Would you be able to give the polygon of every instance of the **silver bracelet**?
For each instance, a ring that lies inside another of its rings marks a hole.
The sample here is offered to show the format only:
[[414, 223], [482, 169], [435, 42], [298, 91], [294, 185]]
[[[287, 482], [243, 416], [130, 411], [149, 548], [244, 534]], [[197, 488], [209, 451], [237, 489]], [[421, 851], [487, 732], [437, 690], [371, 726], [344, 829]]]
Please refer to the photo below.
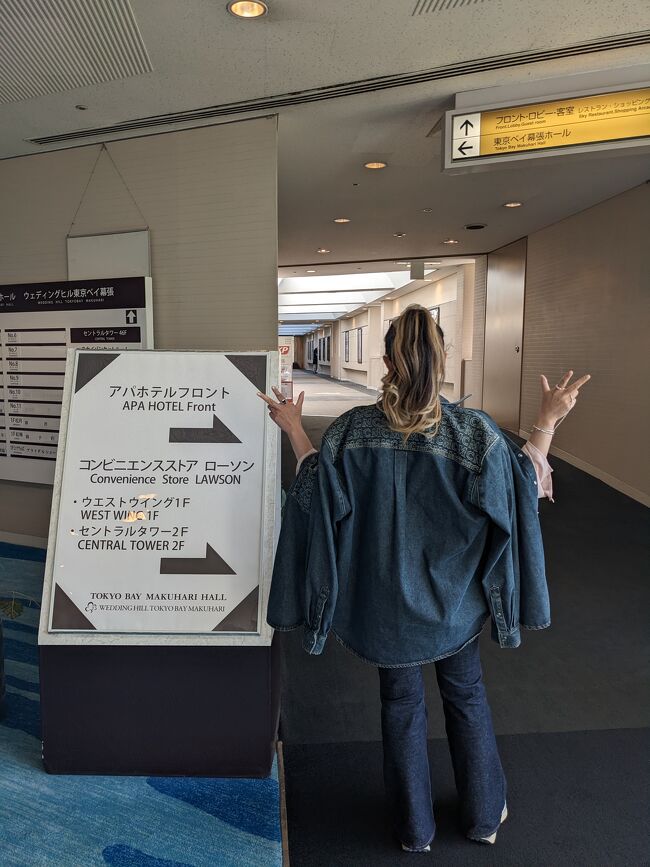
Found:
[[532, 430], [541, 432], [545, 434], [550, 435], [552, 436], [555, 432], [555, 430], [553, 429], [547, 429], [534, 425], [533, 424], [532, 429]]

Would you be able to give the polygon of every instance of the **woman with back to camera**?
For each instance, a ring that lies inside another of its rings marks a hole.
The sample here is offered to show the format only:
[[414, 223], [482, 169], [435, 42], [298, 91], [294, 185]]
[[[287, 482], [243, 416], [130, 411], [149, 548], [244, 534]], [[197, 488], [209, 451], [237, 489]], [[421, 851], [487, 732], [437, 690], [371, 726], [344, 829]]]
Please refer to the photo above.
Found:
[[303, 646], [308, 653], [321, 654], [330, 628], [348, 649], [379, 669], [385, 785], [397, 835], [405, 851], [429, 851], [435, 832], [427, 748], [427, 733], [422, 664], [435, 663], [464, 830], [470, 840], [494, 844], [499, 826], [507, 816], [506, 787], [481, 674], [478, 636], [489, 617], [493, 639], [506, 649], [520, 646], [520, 628], [541, 629], [551, 624], [537, 505], [538, 497], [552, 496], [547, 454], [555, 426], [575, 405], [579, 390], [589, 376], [572, 381], [570, 370], [552, 390], [543, 375], [540, 411], [530, 439], [522, 450], [507, 439], [487, 414], [452, 403], [440, 395], [445, 358], [442, 332], [424, 307], [411, 306], [392, 323], [385, 338], [387, 371], [377, 405], [356, 407], [338, 418], [326, 431], [318, 454], [300, 425], [304, 392], [295, 403], [265, 396], [271, 418], [288, 434], [298, 461], [297, 478], [288, 493], [276, 557], [267, 618], [270, 625], [283, 631], [304, 625]]

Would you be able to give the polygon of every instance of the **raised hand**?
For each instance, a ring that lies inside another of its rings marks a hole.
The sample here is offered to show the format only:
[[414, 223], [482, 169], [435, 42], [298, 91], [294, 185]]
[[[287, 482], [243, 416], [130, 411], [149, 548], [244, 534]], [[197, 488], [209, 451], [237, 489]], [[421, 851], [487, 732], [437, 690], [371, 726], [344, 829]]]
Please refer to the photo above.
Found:
[[542, 397], [539, 415], [539, 420], [542, 426], [547, 426], [551, 428], [567, 415], [575, 406], [579, 395], [580, 389], [591, 378], [589, 373], [571, 382], [574, 371], [570, 370], [564, 374], [556, 385], [551, 388], [546, 377], [542, 373], [541, 378]]
[[304, 400], [304, 391], [299, 394], [298, 398], [295, 402], [291, 399], [285, 399], [280, 390], [273, 386], [273, 390], [276, 400], [262, 393], [258, 392], [258, 396], [268, 404], [270, 417], [282, 430], [289, 434], [294, 431], [302, 428], [302, 424], [301, 419]]

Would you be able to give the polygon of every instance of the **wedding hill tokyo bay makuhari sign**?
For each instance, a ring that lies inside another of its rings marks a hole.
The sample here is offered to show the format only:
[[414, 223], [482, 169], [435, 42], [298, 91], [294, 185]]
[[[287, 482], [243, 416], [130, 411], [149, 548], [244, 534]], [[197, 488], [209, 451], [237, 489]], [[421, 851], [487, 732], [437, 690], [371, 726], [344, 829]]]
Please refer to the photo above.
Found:
[[67, 348], [128, 350], [153, 348], [152, 281], [147, 277], [129, 277], [0, 286], [0, 478], [33, 483], [52, 484], [57, 451]]
[[149, 351], [95, 352], [69, 351], [60, 443], [44, 604], [48, 633], [68, 632], [103, 633], [263, 633], [259, 613], [271, 570], [275, 525], [277, 436], [257, 395], [277, 380], [277, 353], [165, 352]]

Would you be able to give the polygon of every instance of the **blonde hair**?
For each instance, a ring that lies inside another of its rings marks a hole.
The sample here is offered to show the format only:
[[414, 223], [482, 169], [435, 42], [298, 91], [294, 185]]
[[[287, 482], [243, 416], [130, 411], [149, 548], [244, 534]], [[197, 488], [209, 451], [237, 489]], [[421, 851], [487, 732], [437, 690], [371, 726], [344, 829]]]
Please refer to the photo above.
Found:
[[383, 391], [378, 403], [386, 417], [390, 428], [403, 434], [406, 441], [411, 434], [421, 433], [434, 437], [441, 419], [441, 409], [439, 393], [444, 377], [445, 355], [443, 333], [427, 309], [419, 305], [411, 305], [391, 324], [385, 338], [386, 354], [391, 363], [387, 373], [382, 379]]

